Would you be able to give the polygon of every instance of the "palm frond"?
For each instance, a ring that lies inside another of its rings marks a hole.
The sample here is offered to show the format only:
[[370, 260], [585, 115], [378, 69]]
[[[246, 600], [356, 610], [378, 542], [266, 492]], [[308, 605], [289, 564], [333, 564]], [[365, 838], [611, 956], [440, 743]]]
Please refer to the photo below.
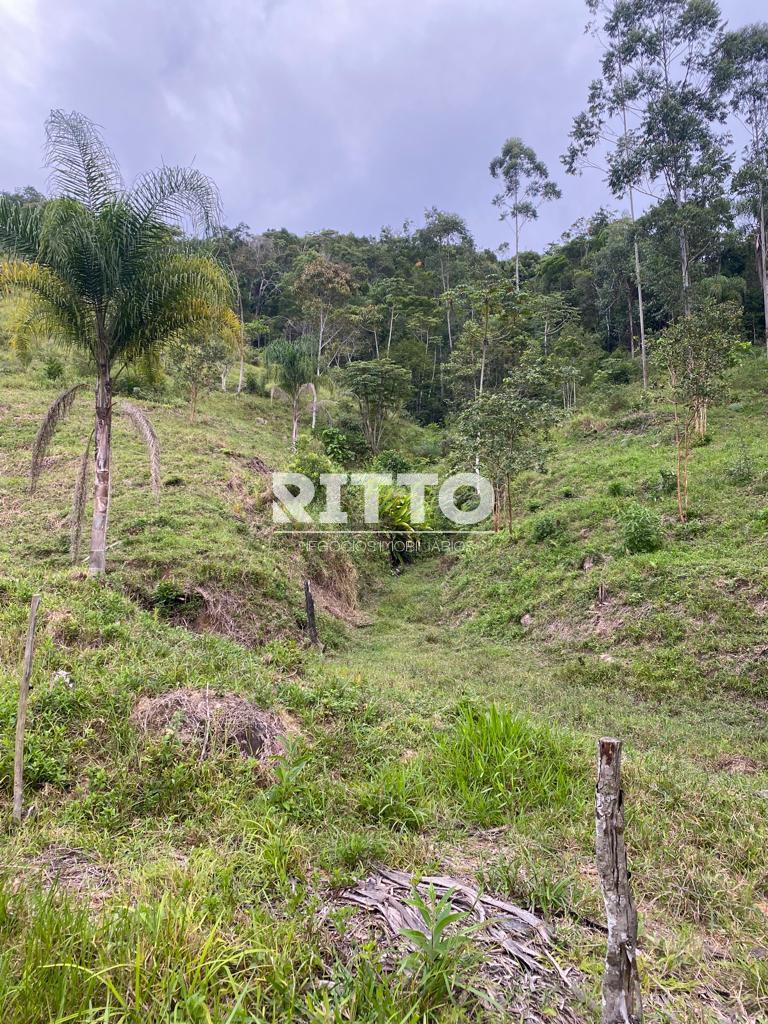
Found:
[[142, 409], [132, 403], [122, 402], [119, 407], [119, 411], [132, 425], [136, 431], [144, 441], [148, 452], [152, 491], [157, 496], [160, 491], [160, 447], [158, 438], [151, 422]]
[[69, 284], [47, 266], [18, 259], [0, 260], [0, 296], [24, 295], [30, 298], [34, 305], [34, 314], [39, 322], [40, 328], [61, 339], [88, 348], [93, 332], [93, 325], [77, 294]]
[[15, 257], [33, 260], [37, 258], [39, 247], [40, 226], [43, 208], [42, 204], [24, 204], [0, 194], [0, 251]]
[[231, 311], [234, 295], [230, 278], [225, 268], [211, 257], [178, 248], [174, 251], [159, 251], [131, 283], [130, 294], [125, 292], [110, 324], [110, 334], [114, 341], [113, 352], [131, 358], [183, 332], [209, 329], [224, 325], [225, 319], [235, 316]]
[[87, 440], [84, 452], [80, 458], [73, 497], [70, 528], [70, 554], [72, 563], [76, 563], [79, 557], [87, 496], [90, 461], [90, 447], [94, 435], [93, 430]]
[[53, 109], [46, 123], [45, 165], [51, 170], [49, 178], [50, 185], [59, 195], [77, 200], [92, 210], [98, 210], [118, 197], [124, 190], [121, 174], [115, 157], [104, 141], [99, 126], [80, 113]]
[[32, 460], [30, 476], [30, 490], [33, 494], [40, 475], [44, 458], [57, 427], [66, 417], [72, 406], [78, 391], [85, 387], [85, 383], [78, 383], [63, 392], [56, 398], [47, 411], [33, 443], [32, 452]]
[[146, 222], [161, 221], [182, 227], [186, 218], [191, 220], [195, 228], [209, 235], [219, 228], [221, 210], [220, 197], [215, 182], [195, 168], [165, 166], [140, 175], [128, 193], [127, 200], [134, 211]]

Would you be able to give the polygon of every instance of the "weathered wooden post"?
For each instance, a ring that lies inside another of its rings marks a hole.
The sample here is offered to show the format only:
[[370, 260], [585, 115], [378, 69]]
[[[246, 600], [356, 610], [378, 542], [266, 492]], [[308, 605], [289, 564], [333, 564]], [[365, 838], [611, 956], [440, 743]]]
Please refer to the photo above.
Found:
[[595, 813], [597, 869], [601, 880], [608, 927], [607, 949], [602, 989], [602, 1024], [641, 1024], [643, 1018], [639, 975], [636, 956], [637, 936], [637, 913], [632, 899], [624, 837], [624, 810], [620, 776], [622, 742], [612, 738], [599, 739]]
[[320, 646], [316, 623], [314, 599], [312, 594], [310, 580], [304, 580], [305, 603], [308, 631], [311, 643], [316, 647]]
[[23, 777], [24, 743], [27, 709], [34, 649], [36, 620], [41, 596], [35, 595], [32, 599], [29, 618], [19, 695], [15, 742], [13, 797], [13, 819], [17, 822], [22, 822], [23, 802]]

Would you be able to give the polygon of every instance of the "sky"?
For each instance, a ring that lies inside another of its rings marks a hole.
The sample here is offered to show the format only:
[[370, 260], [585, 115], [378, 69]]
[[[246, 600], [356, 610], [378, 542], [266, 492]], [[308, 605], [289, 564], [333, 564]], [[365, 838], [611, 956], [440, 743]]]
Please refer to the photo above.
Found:
[[[491, 202], [495, 188], [487, 167], [508, 136], [518, 135], [536, 150], [563, 189], [563, 199], [545, 208], [523, 237], [526, 247], [542, 248], [580, 218], [604, 204], [620, 210], [595, 170], [571, 179], [560, 164], [572, 117], [580, 110], [599, 63], [599, 45], [584, 32], [586, 9], [581, 0], [0, 0], [0, 190], [31, 184], [45, 191], [46, 172], [42, 164], [43, 124], [50, 108], [77, 109], [101, 125], [128, 179], [159, 163], [193, 165], [215, 178], [221, 191], [225, 223], [246, 222], [254, 232], [281, 226], [299, 233], [327, 228], [375, 235], [385, 225], [398, 229], [407, 218], [420, 224], [425, 208], [433, 206], [462, 214], [480, 246], [495, 248], [511, 236]], [[730, 27], [766, 18], [765, 0], [720, 0]]]

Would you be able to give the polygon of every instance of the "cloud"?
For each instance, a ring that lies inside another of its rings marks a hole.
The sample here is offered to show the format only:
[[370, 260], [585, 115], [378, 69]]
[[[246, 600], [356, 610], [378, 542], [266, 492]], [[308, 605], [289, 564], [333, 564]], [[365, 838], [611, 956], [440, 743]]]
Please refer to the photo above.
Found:
[[[530, 227], [527, 242], [543, 246], [579, 216], [610, 200], [597, 175], [565, 180], [558, 162], [573, 114], [579, 109], [597, 62], [596, 43], [582, 33], [586, 10], [573, 0], [279, 0], [131, 0], [0, 0], [0, 187], [44, 183], [41, 161], [42, 124], [51, 106], [82, 110], [103, 125], [128, 177], [159, 162], [193, 163], [214, 176], [221, 188], [228, 222], [247, 221], [255, 230], [282, 225], [298, 231], [329, 227], [373, 234], [384, 224], [398, 225], [434, 204], [464, 214], [481, 244], [496, 246], [507, 233], [489, 202], [494, 191], [487, 165], [506, 137], [516, 133], [532, 144], [563, 184], [565, 196]], [[762, 0], [729, 0], [723, 9], [736, 22], [759, 18]]]

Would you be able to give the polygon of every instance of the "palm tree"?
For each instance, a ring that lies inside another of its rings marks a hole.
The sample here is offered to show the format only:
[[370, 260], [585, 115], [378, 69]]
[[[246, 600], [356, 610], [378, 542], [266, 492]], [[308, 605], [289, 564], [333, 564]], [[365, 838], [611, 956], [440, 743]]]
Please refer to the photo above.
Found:
[[[232, 302], [231, 277], [204, 246], [179, 241], [179, 230], [186, 219], [209, 234], [218, 219], [218, 194], [211, 180], [197, 170], [167, 166], [141, 175], [128, 189], [123, 183], [119, 168], [98, 127], [78, 112], [53, 111], [46, 123], [45, 156], [54, 197], [42, 203], [25, 205], [0, 196], [0, 252], [7, 254], [0, 262], [0, 294], [24, 296], [30, 322], [45, 323], [50, 331], [90, 355], [95, 369], [95, 476], [89, 573], [104, 573], [110, 490], [113, 379], [122, 368], [138, 356], [158, 350], [169, 339], [220, 320]], [[54, 430], [73, 402], [78, 386], [59, 397], [48, 412], [34, 447], [32, 487]]]
[[315, 371], [312, 355], [307, 345], [300, 341], [277, 340], [271, 343], [265, 350], [265, 364], [274, 371], [276, 379], [271, 388], [271, 395], [279, 394], [290, 401], [292, 409], [292, 446], [295, 451], [297, 440], [301, 402], [301, 398], [306, 394], [311, 395], [313, 400], [313, 421], [317, 393], [313, 379]]

